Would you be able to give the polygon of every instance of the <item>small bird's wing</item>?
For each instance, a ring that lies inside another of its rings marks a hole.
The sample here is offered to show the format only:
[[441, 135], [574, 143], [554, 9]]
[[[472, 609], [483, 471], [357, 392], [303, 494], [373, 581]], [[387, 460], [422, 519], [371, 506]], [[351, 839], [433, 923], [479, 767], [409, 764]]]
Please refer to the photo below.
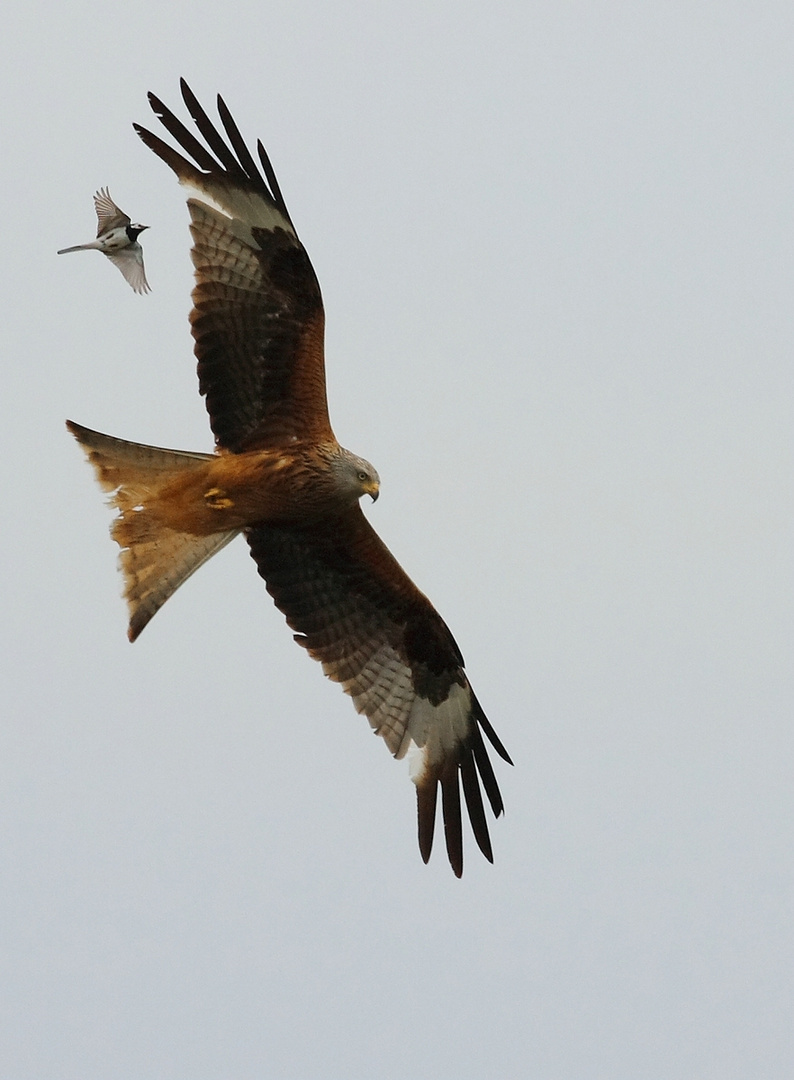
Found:
[[152, 109], [192, 162], [140, 125], [133, 125], [141, 138], [173, 170], [188, 193], [196, 281], [191, 318], [200, 385], [218, 447], [237, 452], [298, 441], [321, 442], [333, 439], [327, 408], [324, 367], [324, 313], [319, 285], [308, 257], [294, 229], [269, 160], [261, 143], [257, 143], [261, 167], [255, 162], [221, 97], [216, 101], [225, 136], [220, 134], [183, 79], [181, 93], [204, 143], [195, 137], [156, 96], [148, 94]]
[[97, 237], [115, 228], [131, 224], [131, 219], [117, 206], [113, 203], [107, 188], [102, 188], [94, 194], [94, 201], [98, 222]]
[[294, 639], [322, 664], [326, 675], [341, 684], [396, 758], [415, 748], [411, 774], [417, 788], [419, 844], [424, 861], [428, 861], [433, 841], [438, 786], [441, 792], [447, 853], [455, 874], [461, 876], [463, 861], [460, 784], [476, 841], [485, 857], [493, 860], [480, 783], [496, 816], [503, 811], [503, 802], [482, 736], [483, 731], [501, 758], [511, 761], [478, 702], [464, 673], [462, 656], [445, 622], [397, 563], [356, 505], [333, 521], [307, 527], [256, 527], [245, 531], [253, 557], [273, 599], [296, 634]]
[[151, 291], [145, 276], [142, 247], [135, 241], [130, 245], [113, 252], [104, 253], [116, 267], [120, 270], [124, 277], [136, 293], [143, 294]]

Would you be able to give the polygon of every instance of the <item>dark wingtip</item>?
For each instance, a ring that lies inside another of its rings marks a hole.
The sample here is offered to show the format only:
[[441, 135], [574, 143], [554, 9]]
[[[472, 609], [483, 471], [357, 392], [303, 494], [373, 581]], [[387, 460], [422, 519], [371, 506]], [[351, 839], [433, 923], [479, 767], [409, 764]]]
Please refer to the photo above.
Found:
[[418, 838], [421, 856], [426, 865], [432, 852], [435, 826], [437, 795], [437, 780], [435, 776], [431, 779], [421, 781], [417, 786]]
[[476, 722], [485, 734], [489, 741], [501, 758], [511, 765], [514, 764], [512, 760], [498, 736], [486, 716], [486, 715], [472, 689], [471, 693], [472, 699], [472, 709], [474, 718]]
[[138, 136], [149, 149], [151, 149], [160, 156], [157, 147], [158, 144], [165, 145], [156, 135], [138, 123], [133, 122], [133, 126], [134, 130]]
[[221, 96], [217, 95], [218, 111], [228, 139], [228, 143], [203, 108], [185, 79], [180, 77], [180, 86], [183, 102], [204, 142], [200, 141], [154, 93], [148, 92], [149, 104], [158, 119], [194, 163], [189, 162], [170, 147], [137, 123], [132, 126], [150, 149], [156, 153], [182, 178], [187, 170], [197, 167], [203, 173], [216, 176], [222, 174], [239, 184], [252, 184], [278, 207], [289, 221], [289, 216], [271, 166], [265, 155], [266, 183], [232, 117]]
[[163, 103], [153, 92], [149, 91], [147, 94], [147, 99], [152, 110], [158, 117], [161, 117], [163, 113], [168, 111], [166, 106]]
[[448, 858], [456, 877], [461, 877], [463, 872], [463, 838], [459, 775], [459, 761], [456, 755], [444, 761], [439, 777], [441, 788], [445, 840]]
[[437, 793], [440, 786], [446, 850], [450, 865], [457, 878], [463, 874], [463, 833], [461, 787], [471, 829], [478, 848], [489, 863], [493, 864], [494, 858], [485, 807], [484, 793], [495, 817], [499, 817], [505, 808], [482, 733], [488, 735], [497, 750], [512, 764], [484, 715], [479, 704], [473, 696], [469, 733], [444, 758], [432, 764], [416, 782], [418, 806], [419, 846], [424, 863], [428, 862], [432, 848], [436, 814]]
[[477, 771], [476, 759], [472, 749], [465, 747], [460, 764], [460, 772], [466, 805], [473, 833], [479, 849], [488, 861], [493, 863], [493, 855], [488, 826]]

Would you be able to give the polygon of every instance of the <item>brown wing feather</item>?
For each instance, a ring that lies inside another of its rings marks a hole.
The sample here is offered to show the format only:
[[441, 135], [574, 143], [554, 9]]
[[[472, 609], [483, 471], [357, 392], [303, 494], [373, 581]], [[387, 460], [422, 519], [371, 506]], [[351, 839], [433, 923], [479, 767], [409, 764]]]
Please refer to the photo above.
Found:
[[395, 756], [401, 757], [411, 746], [418, 748], [417, 790], [420, 851], [427, 862], [433, 841], [437, 788], [441, 787], [446, 846], [450, 862], [458, 877], [462, 872], [461, 782], [475, 839], [488, 860], [493, 860], [480, 786], [480, 780], [496, 817], [504, 807], [482, 737], [483, 730], [501, 757], [510, 759], [484, 715], [464, 673], [462, 656], [447, 626], [424, 595], [412, 583], [356, 506], [331, 522], [307, 528], [257, 527], [246, 532], [253, 556], [275, 602], [296, 632], [296, 641], [323, 664], [325, 673], [344, 687]]
[[236, 453], [296, 441], [322, 442], [333, 438], [327, 409], [323, 349], [324, 315], [320, 289], [308, 256], [297, 237], [267, 157], [260, 153], [270, 187], [258, 168], [221, 98], [218, 107], [228, 140], [217, 130], [183, 79], [182, 95], [206, 147], [153, 95], [148, 95], [154, 112], [192, 162], [144, 128], [134, 125], [144, 142], [171, 167], [190, 192], [189, 206], [196, 280], [191, 318], [200, 384], [218, 446]]

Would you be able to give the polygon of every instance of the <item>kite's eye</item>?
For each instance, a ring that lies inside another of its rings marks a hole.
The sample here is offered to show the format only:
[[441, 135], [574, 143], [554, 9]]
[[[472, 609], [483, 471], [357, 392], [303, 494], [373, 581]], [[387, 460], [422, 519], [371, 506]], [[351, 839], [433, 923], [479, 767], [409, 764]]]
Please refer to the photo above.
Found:
[[368, 474], [364, 471], [359, 471], [358, 478], [361, 482], [365, 482], [369, 479]]

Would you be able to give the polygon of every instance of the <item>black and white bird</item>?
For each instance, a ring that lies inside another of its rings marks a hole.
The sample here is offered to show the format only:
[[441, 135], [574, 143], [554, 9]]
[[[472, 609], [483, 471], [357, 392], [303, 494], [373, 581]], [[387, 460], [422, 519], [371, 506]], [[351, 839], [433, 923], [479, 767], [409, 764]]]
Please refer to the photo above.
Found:
[[134, 291], [140, 294], [149, 292], [150, 288], [146, 279], [143, 262], [143, 249], [136, 238], [149, 226], [132, 223], [130, 217], [114, 204], [107, 188], [102, 188], [93, 196], [98, 220], [97, 239], [89, 243], [61, 249], [56, 253], [61, 254], [84, 250], [98, 250], [105, 254], [121, 272]]

